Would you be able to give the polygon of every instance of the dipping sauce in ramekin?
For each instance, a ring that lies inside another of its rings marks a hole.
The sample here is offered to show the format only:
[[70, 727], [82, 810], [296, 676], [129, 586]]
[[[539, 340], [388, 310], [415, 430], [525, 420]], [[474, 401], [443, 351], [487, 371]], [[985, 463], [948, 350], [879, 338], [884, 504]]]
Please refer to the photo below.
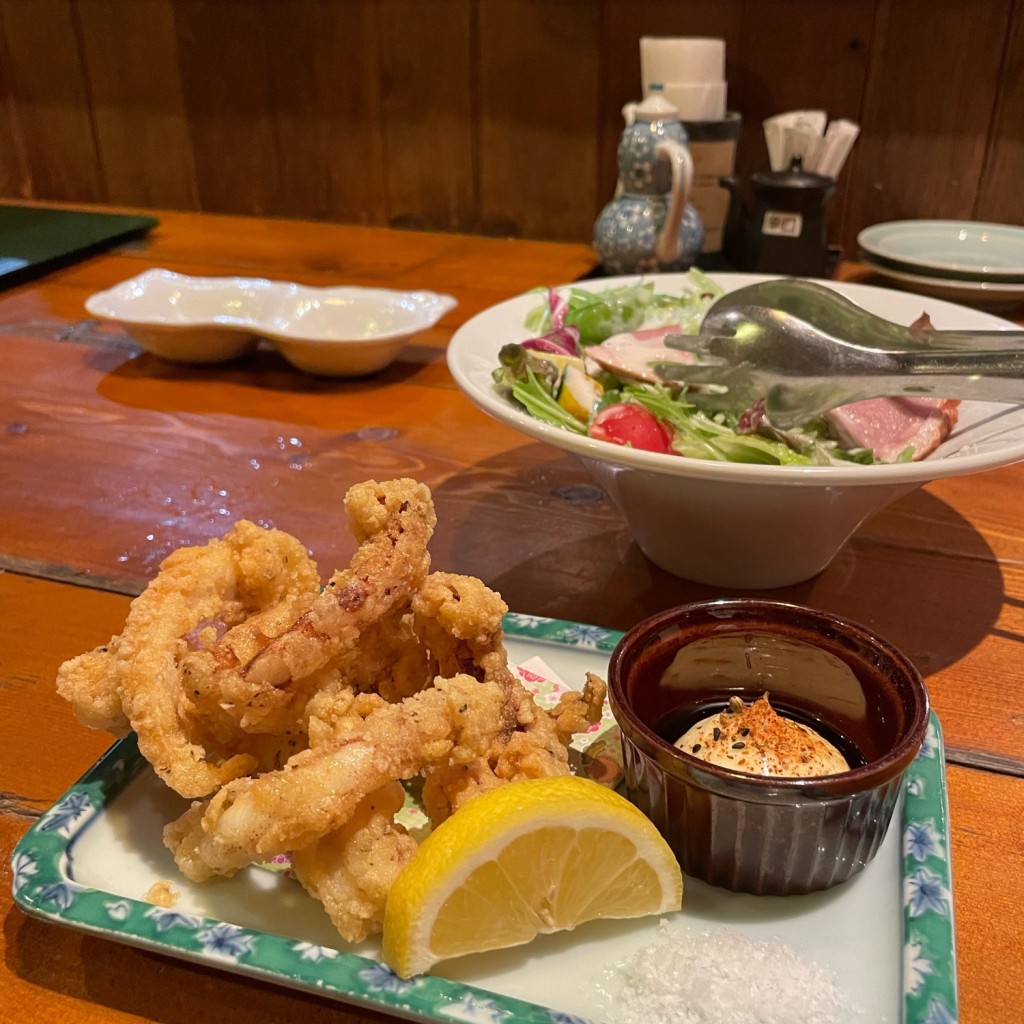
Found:
[[[621, 731], [627, 796], [659, 827], [688, 875], [737, 891], [780, 895], [825, 889], [851, 878], [873, 858], [884, 837], [901, 792], [904, 773], [923, 743], [929, 715], [928, 694], [914, 664], [888, 642], [862, 625], [824, 611], [781, 602], [741, 599], [692, 603], [654, 615], [632, 628], [616, 647], [609, 664], [609, 700]], [[768, 775], [702, 760], [696, 752], [673, 745], [693, 725], [723, 711], [735, 697], [750, 705], [767, 691], [778, 714], [812, 729], [838, 750], [850, 767], [821, 775]]]

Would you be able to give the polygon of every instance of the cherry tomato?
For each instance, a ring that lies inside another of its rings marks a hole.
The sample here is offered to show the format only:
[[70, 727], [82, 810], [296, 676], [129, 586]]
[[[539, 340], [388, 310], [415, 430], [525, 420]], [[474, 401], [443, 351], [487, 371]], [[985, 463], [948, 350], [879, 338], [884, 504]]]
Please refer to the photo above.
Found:
[[635, 403], [619, 403], [608, 406], [599, 412], [590, 426], [587, 434], [593, 438], [642, 450], [668, 454], [672, 453], [671, 434], [664, 424], [645, 408]]

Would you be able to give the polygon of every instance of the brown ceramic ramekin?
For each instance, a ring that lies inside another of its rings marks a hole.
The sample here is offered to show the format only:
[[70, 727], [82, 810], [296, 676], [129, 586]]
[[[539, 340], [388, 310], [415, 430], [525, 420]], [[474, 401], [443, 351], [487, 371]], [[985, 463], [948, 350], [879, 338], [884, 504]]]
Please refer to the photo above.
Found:
[[[822, 890], [847, 880], [872, 859], [884, 837], [898, 799], [904, 772], [923, 744], [929, 713], [928, 695], [919, 673], [904, 655], [866, 627], [826, 612], [781, 602], [739, 599], [692, 603], [657, 614], [633, 627], [614, 649], [609, 668], [609, 698], [622, 734], [627, 796], [654, 821], [675, 852], [686, 874], [735, 891], [783, 895]], [[693, 721], [722, 709], [733, 695], [749, 702], [766, 692], [777, 711], [810, 725], [838, 745], [851, 765], [850, 771], [820, 777], [786, 778], [757, 776], [710, 764], [672, 745]]]

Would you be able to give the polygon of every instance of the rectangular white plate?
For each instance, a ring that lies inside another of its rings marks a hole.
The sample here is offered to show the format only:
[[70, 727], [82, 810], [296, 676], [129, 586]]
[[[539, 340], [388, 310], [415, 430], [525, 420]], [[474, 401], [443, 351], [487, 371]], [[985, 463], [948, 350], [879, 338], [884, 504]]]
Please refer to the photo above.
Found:
[[[640, 948], [665, 940], [656, 920], [592, 922], [571, 933], [545, 936], [524, 947], [473, 956], [438, 966], [437, 974], [401, 981], [379, 962], [376, 942], [346, 948], [323, 911], [291, 878], [255, 866], [231, 878], [195, 886], [179, 875], [161, 839], [163, 824], [180, 814], [187, 803], [160, 783], [140, 757], [133, 736], [117, 742], [25, 835], [11, 856], [15, 902], [33, 916], [212, 967], [244, 974], [414, 1020], [563, 1023], [611, 1018], [618, 966]], [[908, 772], [897, 817], [874, 861], [854, 879], [827, 892], [798, 897], [756, 897], [726, 892], [687, 878], [683, 910], [669, 917], [670, 928], [702, 934], [727, 928], [758, 942], [778, 941], [832, 974], [864, 1021], [910, 1024], [958, 1019], [944, 760], [938, 720], [933, 716], [924, 748]], [[588, 670], [603, 674], [619, 632], [514, 613], [506, 618], [507, 646], [513, 664], [539, 656], [568, 684], [580, 687]], [[168, 881], [178, 897], [170, 910], [147, 903], [145, 894], [159, 881]]]

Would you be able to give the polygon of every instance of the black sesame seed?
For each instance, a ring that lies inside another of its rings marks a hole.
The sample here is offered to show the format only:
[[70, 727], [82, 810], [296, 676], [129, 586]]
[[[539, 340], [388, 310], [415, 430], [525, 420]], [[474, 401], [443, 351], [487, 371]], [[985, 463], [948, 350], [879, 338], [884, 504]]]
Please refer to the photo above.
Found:
[[697, 753], [701, 748], [701, 744], [700, 743], [696, 743], [691, 748], [693, 753]]
[[738, 741], [732, 744], [732, 749], [741, 749], [745, 747], [745, 743], [742, 741]]
[[744, 736], [748, 735], [750, 731], [749, 728], [742, 728], [740, 731], [740, 735]]
[[719, 741], [721, 734], [721, 729], [717, 727], [714, 727], [713, 732], [713, 737], [714, 741]]

